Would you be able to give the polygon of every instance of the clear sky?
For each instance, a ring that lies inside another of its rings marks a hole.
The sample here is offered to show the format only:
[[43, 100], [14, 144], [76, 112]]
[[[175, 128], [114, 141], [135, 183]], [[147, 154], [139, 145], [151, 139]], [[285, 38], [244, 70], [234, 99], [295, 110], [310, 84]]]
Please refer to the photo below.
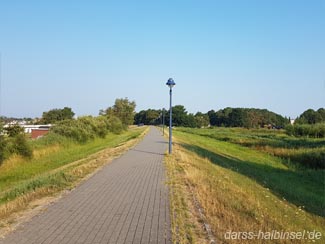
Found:
[[150, 108], [169, 108], [169, 95], [168, 88], [165, 84], [170, 77], [174, 78], [176, 85], [173, 90], [173, 104], [183, 104], [189, 112], [216, 110], [227, 107], [244, 107], [265, 108], [285, 116], [296, 117], [308, 108], [318, 109], [325, 106], [325, 0], [236, 0], [220, 0], [108, 1], [57, 0], [51, 1], [0, 0], [1, 104], [1, 115], [21, 117], [40, 117], [43, 112], [55, 108], [71, 107], [77, 115], [97, 115], [100, 109], [113, 105], [116, 98], [126, 97], [137, 102], [137, 111]]

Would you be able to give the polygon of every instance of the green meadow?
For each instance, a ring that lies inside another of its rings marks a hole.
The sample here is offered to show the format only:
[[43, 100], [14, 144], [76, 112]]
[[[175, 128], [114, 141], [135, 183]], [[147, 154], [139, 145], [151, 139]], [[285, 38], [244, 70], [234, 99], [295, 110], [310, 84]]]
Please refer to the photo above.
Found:
[[[174, 154], [166, 158], [166, 164], [169, 171], [170, 183], [175, 190], [171, 194], [172, 208], [179, 218], [173, 220], [174, 237], [176, 236], [181, 243], [201, 241], [204, 236], [200, 231], [199, 224], [188, 225], [194, 223], [198, 216], [192, 213], [194, 208], [191, 202], [193, 194], [202, 207], [207, 219], [217, 240], [227, 243], [233, 242], [225, 239], [225, 233], [230, 230], [235, 231], [269, 231], [273, 230], [284, 231], [318, 231], [325, 235], [325, 179], [324, 160], [325, 140], [321, 139], [299, 138], [287, 136], [283, 131], [271, 130], [251, 130], [236, 128], [223, 128], [201, 129], [175, 128], [173, 136], [175, 141]], [[269, 243], [290, 243], [290, 240], [276, 240]], [[266, 243], [261, 240], [253, 240], [248, 243]], [[298, 243], [305, 243], [301, 240], [294, 240]]]

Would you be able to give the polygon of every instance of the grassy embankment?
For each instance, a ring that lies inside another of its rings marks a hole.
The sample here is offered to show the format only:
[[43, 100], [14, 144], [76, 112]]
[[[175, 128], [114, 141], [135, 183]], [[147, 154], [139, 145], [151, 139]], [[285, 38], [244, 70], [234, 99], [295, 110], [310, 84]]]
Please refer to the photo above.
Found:
[[[319, 231], [323, 234], [320, 243], [324, 240], [325, 230], [325, 194], [324, 169], [314, 170], [307, 167], [296, 167], [296, 162], [292, 161], [288, 164], [287, 158], [280, 158], [273, 155], [263, 147], [257, 146], [259, 140], [265, 144], [265, 140], [257, 138], [258, 131], [249, 131], [241, 129], [206, 129], [181, 129], [177, 128], [174, 132], [175, 142], [174, 155], [166, 157], [166, 163], [172, 188], [171, 194], [173, 231], [174, 241], [181, 243], [201, 243], [208, 242], [202, 230], [202, 218], [197, 212], [197, 204], [201, 208], [216, 240], [223, 243], [241, 243], [245, 240], [226, 240], [225, 235], [228, 231], [245, 232], [251, 231], [257, 233], [261, 231], [265, 232], [274, 230], [279, 231]], [[324, 144], [324, 140], [311, 140], [290, 138], [298, 144], [304, 145], [312, 150], [319, 150]], [[274, 240], [270, 241], [253, 239], [248, 243], [305, 243], [307, 240]], [[243, 146], [244, 138], [238, 141], [237, 137], [255, 137], [254, 146], [248, 145]], [[224, 134], [218, 138], [218, 133]], [[300, 148], [295, 148], [299, 153]], [[280, 137], [284, 135], [274, 135]], [[195, 198], [199, 204], [195, 203]]]
[[53, 144], [50, 138], [44, 138], [31, 142], [33, 149], [33, 158], [29, 160], [16, 156], [12, 156], [0, 166], [0, 217], [1, 221], [0, 224], [5, 225], [5, 219], [15, 212], [26, 208], [31, 201], [57, 193], [63, 190], [72, 188], [85, 177], [110, 160], [120, 155], [129, 148], [133, 146], [145, 133], [147, 127], [131, 129], [119, 135], [110, 133], [103, 139], [97, 138], [88, 142], [83, 144], [79, 144], [63, 137], [61, 142]]
[[283, 131], [260, 129], [256, 129], [226, 128], [220, 128], [216, 129], [186, 130], [188, 132], [216, 139], [220, 141], [225, 141], [262, 151], [286, 160], [281, 161], [290, 167], [301, 168], [313, 168], [318, 169], [320, 168], [325, 169], [325, 139], [318, 139], [303, 137], [297, 137], [289, 136]]

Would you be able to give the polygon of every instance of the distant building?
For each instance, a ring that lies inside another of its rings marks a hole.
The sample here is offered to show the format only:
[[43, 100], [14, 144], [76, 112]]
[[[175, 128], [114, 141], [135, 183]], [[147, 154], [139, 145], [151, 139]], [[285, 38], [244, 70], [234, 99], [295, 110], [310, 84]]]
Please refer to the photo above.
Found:
[[22, 125], [20, 126], [24, 128], [24, 132], [27, 133], [32, 133], [32, 130], [35, 129], [45, 129], [49, 130], [50, 129], [52, 125], [50, 124], [46, 125]]
[[35, 129], [31, 129], [31, 138], [33, 139], [37, 139], [44, 136], [45, 135], [49, 132], [49, 128], [33, 128]]
[[[4, 124], [4, 128], [7, 128], [14, 125], [18, 125], [24, 129], [24, 133], [31, 134], [32, 134], [32, 138], [37, 138], [44, 135], [48, 133], [49, 129], [53, 126], [51, 124], [45, 125], [28, 125], [20, 123], [16, 123], [15, 121], [13, 122], [11, 122], [5, 125]], [[34, 134], [33, 132], [34, 130]]]
[[295, 121], [295, 119], [290, 119], [290, 124], [293, 125]]

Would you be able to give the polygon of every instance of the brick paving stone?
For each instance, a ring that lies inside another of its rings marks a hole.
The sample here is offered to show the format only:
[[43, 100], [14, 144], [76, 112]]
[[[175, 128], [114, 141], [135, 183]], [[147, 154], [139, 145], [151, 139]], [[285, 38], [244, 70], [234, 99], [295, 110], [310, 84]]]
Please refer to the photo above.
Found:
[[47, 207], [46, 211], [40, 213], [29, 221], [20, 225], [17, 229], [0, 240], [0, 244], [72, 244], [79, 243], [88, 244], [116, 243], [121, 244], [160, 243], [167, 244], [171, 243], [171, 228], [169, 210], [168, 188], [165, 182], [165, 172], [163, 161], [167, 143], [156, 128], [152, 127], [143, 140], [135, 147], [111, 163], [57, 202]]

